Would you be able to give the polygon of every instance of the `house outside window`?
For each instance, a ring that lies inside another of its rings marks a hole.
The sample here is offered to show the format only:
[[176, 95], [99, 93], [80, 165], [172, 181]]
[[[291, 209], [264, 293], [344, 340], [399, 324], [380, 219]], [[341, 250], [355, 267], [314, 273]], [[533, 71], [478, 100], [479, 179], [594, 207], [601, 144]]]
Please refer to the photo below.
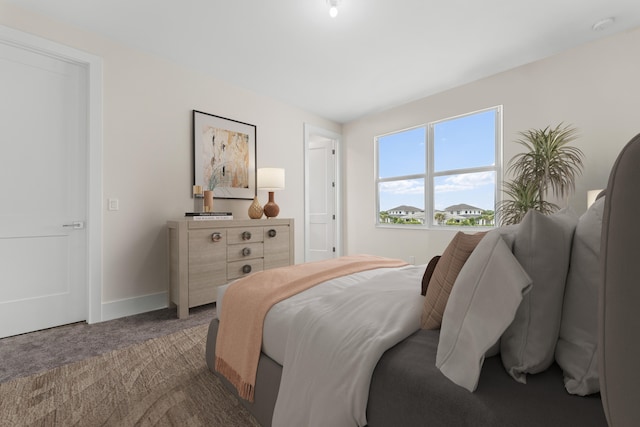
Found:
[[376, 151], [377, 225], [382, 226], [407, 226], [431, 228], [466, 227], [495, 227], [495, 205], [499, 198], [502, 170], [502, 107], [498, 106], [487, 109], [375, 137]]

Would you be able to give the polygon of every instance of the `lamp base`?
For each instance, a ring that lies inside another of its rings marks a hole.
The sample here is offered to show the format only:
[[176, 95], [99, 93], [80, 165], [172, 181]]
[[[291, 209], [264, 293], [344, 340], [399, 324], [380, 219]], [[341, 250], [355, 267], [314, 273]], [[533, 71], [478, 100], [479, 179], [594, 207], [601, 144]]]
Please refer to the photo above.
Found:
[[269, 195], [269, 200], [265, 205], [263, 209], [264, 213], [264, 214], [267, 218], [271, 218], [276, 217], [279, 213], [279, 207], [274, 201], [274, 192], [270, 190]]

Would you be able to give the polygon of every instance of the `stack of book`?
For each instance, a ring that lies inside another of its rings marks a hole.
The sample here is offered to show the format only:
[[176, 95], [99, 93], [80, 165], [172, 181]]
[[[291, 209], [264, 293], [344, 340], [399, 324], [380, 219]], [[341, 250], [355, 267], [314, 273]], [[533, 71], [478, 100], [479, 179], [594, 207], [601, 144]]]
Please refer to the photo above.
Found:
[[185, 216], [193, 219], [194, 220], [233, 220], [232, 212], [185, 212]]

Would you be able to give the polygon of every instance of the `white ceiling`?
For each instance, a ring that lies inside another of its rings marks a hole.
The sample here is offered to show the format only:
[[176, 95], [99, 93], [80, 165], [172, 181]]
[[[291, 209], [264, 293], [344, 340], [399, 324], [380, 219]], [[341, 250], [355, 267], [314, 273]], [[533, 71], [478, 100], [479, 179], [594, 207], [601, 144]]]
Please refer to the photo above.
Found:
[[[254, 92], [268, 96], [342, 123], [555, 54], [566, 49], [606, 36], [640, 26], [640, 0], [343, 0], [336, 19], [329, 18], [327, 0], [4, 0], [10, 3], [94, 32], [138, 49], [178, 62]], [[592, 31], [592, 24], [607, 17], [615, 17], [615, 25], [601, 31]]]

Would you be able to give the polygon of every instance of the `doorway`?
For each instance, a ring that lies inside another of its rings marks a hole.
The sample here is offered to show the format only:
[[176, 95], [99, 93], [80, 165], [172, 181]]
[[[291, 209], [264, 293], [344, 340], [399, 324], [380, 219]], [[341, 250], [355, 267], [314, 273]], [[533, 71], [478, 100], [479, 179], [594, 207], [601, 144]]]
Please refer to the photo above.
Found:
[[316, 261], [333, 258], [341, 255], [341, 229], [340, 204], [339, 157], [341, 136], [334, 132], [311, 125], [305, 124], [305, 135], [304, 139], [305, 147], [305, 261]]
[[98, 57], [22, 32], [0, 26], [0, 125], [0, 192], [3, 196], [0, 212], [0, 337], [18, 334], [84, 320], [91, 322], [101, 321], [101, 61]]

